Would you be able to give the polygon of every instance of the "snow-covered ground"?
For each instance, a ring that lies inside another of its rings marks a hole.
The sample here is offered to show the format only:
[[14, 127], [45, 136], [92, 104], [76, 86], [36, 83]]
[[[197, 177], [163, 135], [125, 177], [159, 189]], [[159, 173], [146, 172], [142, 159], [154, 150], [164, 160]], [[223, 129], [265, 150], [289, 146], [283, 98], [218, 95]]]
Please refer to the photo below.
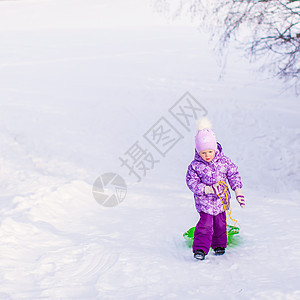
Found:
[[[283, 92], [282, 81], [266, 79], [236, 53], [229, 55], [226, 76], [219, 81], [220, 69], [208, 43], [208, 34], [199, 32], [193, 25], [169, 22], [154, 14], [148, 1], [92, 0], [25, 0], [21, 1], [0, 1], [0, 163], [1, 193], [0, 212], [0, 299], [274, 299], [300, 299], [300, 252], [299, 127], [300, 107], [299, 100], [291, 91]], [[225, 153], [238, 165], [244, 182], [247, 207], [243, 210], [232, 200], [233, 216], [239, 220], [241, 245], [227, 249], [226, 255], [216, 258], [211, 252], [203, 262], [195, 261], [189, 248], [184, 243], [182, 233], [197, 223], [198, 215], [194, 207], [193, 196], [184, 183], [186, 170], [194, 154], [194, 128], [192, 122], [187, 130], [170, 114], [170, 110], [188, 91], [206, 110]], [[98, 177], [107, 172], [118, 173], [127, 182], [127, 195], [120, 205], [110, 208], [98, 204], [92, 195], [93, 184]], [[180, 140], [163, 157], [143, 137], [162, 116], [180, 133]], [[140, 182], [120, 160], [136, 142], [156, 159], [152, 169], [141, 175]]]

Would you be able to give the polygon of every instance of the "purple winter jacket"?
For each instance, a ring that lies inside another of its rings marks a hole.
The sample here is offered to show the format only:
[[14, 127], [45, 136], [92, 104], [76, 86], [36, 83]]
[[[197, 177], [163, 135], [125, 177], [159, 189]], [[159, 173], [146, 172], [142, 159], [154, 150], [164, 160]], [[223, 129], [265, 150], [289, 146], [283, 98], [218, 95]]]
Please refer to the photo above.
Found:
[[[213, 160], [210, 163], [203, 160], [196, 150], [194, 159], [189, 166], [186, 175], [186, 182], [189, 188], [194, 194], [196, 208], [199, 213], [202, 211], [211, 215], [216, 215], [224, 211], [224, 207], [218, 196], [212, 194], [206, 195], [204, 191], [206, 184], [210, 186], [220, 181], [223, 181], [230, 185], [231, 189], [242, 188], [241, 178], [239, 174], [237, 166], [227, 157], [223, 154], [221, 145], [218, 142], [218, 149]], [[221, 197], [225, 205], [226, 202], [226, 197], [224, 192]], [[230, 196], [229, 188], [227, 192], [229, 202]]]

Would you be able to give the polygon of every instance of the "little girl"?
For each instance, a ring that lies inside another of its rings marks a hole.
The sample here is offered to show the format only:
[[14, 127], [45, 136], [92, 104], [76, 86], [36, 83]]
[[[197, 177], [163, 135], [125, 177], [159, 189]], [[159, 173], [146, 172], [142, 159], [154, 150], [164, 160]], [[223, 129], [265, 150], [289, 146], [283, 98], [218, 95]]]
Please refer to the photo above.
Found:
[[[195, 138], [195, 156], [188, 168], [186, 176], [186, 182], [189, 188], [194, 194], [195, 204], [196, 208], [200, 215], [200, 219], [196, 226], [194, 234], [193, 250], [195, 259], [204, 260], [209, 251], [212, 246], [216, 255], [223, 255], [227, 246], [226, 219], [226, 213], [223, 206], [226, 205], [226, 192], [228, 197], [228, 203], [230, 198], [230, 194], [229, 190], [225, 191], [226, 186], [219, 181], [228, 182], [232, 190], [235, 191], [236, 198], [242, 208], [245, 206], [245, 200], [241, 190], [242, 186], [241, 178], [239, 174], [237, 166], [227, 157], [223, 154], [221, 145], [217, 143], [215, 135], [211, 128], [211, 124], [207, 118], [202, 118], [198, 125], [198, 131]], [[223, 199], [221, 201], [218, 195]]]

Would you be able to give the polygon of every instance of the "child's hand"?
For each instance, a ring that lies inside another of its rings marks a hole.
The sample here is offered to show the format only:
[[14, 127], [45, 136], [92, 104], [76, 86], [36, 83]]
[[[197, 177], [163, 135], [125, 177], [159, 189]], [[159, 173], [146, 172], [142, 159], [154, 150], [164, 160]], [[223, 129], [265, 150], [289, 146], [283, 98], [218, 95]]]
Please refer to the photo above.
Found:
[[246, 207], [245, 206], [245, 198], [243, 194], [241, 189], [239, 188], [238, 187], [235, 191], [236, 196], [236, 200], [237, 200], [241, 207], [242, 208]]
[[205, 186], [205, 194], [209, 194], [220, 195], [224, 193], [225, 187], [224, 185], [220, 185], [219, 183], [216, 183], [211, 186]]
[[205, 194], [215, 194], [214, 190], [212, 186], [205, 186]]
[[244, 196], [237, 196], [236, 198], [239, 203], [242, 209], [243, 208], [245, 207], [245, 201]]

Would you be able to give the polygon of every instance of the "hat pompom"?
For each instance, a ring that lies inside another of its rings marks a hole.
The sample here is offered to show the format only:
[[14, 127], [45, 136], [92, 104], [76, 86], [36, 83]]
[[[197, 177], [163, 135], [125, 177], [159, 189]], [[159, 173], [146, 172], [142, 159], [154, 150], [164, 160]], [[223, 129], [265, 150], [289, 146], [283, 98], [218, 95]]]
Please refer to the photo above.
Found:
[[212, 129], [212, 125], [210, 121], [207, 117], [204, 117], [200, 119], [197, 122], [196, 127], [197, 131], [205, 129]]

